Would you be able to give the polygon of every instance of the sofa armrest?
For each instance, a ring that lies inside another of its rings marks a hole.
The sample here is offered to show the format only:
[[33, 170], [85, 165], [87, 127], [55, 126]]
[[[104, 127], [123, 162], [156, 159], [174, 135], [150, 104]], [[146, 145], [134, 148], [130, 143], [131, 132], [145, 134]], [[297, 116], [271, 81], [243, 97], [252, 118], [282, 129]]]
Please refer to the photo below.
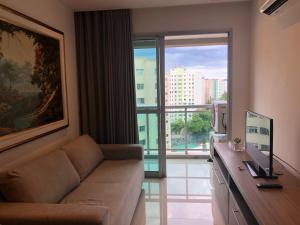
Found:
[[144, 156], [144, 150], [142, 146], [143, 145], [133, 144], [100, 144], [99, 146], [101, 149], [103, 153], [105, 159], [115, 160], [134, 159], [143, 160]]
[[75, 204], [55, 204], [33, 203], [0, 203], [0, 224], [3, 225], [66, 225], [109, 225], [109, 216], [108, 209], [104, 207], [98, 206], [94, 206]]

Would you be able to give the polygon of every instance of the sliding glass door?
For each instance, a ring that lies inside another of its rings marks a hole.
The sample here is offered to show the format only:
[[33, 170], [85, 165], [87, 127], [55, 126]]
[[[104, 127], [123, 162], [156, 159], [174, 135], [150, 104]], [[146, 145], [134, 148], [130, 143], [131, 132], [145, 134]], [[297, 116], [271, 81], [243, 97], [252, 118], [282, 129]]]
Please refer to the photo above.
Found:
[[[209, 158], [210, 139], [213, 134], [213, 130], [211, 126], [211, 110], [213, 101], [222, 101], [228, 103], [229, 115], [230, 120], [230, 95], [228, 70], [229, 38], [228, 33], [213, 33], [211, 34], [177, 35], [169, 35], [146, 38], [139, 38], [134, 41], [135, 82], [139, 141], [144, 147], [146, 176], [162, 177], [166, 176], [166, 158]], [[230, 132], [230, 121], [228, 123]]]
[[163, 175], [164, 167], [163, 163], [164, 161], [162, 146], [163, 146], [161, 136], [162, 131], [161, 126], [162, 116], [161, 110], [162, 106], [161, 104], [162, 100], [160, 96], [161, 87], [160, 76], [161, 67], [160, 66], [160, 39], [156, 38], [150, 38], [148, 39], [140, 39], [134, 41], [134, 53], [135, 75], [136, 100], [137, 108], [137, 114], [139, 138], [139, 143], [144, 146], [144, 153], [145, 159], [144, 168], [147, 176], [159, 177]]
[[166, 130], [165, 134], [166, 142], [166, 154], [168, 158], [209, 158], [210, 140], [214, 133], [212, 126], [212, 102], [216, 102], [228, 103], [228, 33], [212, 33], [210, 34], [201, 34], [173, 35], [165, 36], [165, 106], [165, 115]]

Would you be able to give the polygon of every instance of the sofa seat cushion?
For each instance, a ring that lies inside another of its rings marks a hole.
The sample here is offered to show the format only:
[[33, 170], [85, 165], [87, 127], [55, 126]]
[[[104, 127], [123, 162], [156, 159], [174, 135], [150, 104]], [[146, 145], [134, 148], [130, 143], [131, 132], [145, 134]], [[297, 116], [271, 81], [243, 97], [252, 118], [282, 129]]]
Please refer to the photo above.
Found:
[[88, 182], [128, 182], [136, 177], [144, 176], [144, 172], [143, 168], [144, 162], [140, 160], [106, 160], [94, 170], [86, 180]]
[[8, 202], [23, 202], [32, 203], [36, 202], [43, 203], [57, 203], [67, 194], [80, 184], [79, 176], [66, 154], [62, 151], [54, 151], [30, 161], [14, 169], [2, 173], [0, 177], [0, 191]]
[[104, 206], [109, 208], [111, 225], [120, 225], [127, 224], [131, 219], [141, 191], [141, 187], [144, 175], [143, 170], [143, 163], [139, 160], [123, 160], [121, 161], [117, 160], [113, 161], [106, 160], [96, 168], [88, 178], [83, 181], [79, 187], [63, 199], [61, 203], [67, 204], [70, 203]]
[[67, 154], [73, 164], [75, 168], [79, 174], [81, 180], [85, 179], [104, 158], [104, 157], [101, 150], [99, 146], [90, 136], [86, 135], [82, 135], [77, 138], [73, 141], [63, 146], [62, 145], [62, 150], [64, 150]]

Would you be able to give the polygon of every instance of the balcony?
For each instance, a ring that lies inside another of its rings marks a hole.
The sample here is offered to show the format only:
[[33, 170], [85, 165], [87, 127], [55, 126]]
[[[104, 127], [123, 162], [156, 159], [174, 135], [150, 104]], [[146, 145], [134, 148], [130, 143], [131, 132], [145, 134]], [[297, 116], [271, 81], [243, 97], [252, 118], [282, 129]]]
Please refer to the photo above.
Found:
[[164, 138], [163, 143], [165, 143], [167, 157], [188, 156], [208, 156], [210, 147], [209, 142], [210, 135], [212, 134], [211, 119], [211, 104], [206, 105], [195, 105], [173, 106], [165, 106], [165, 130], [161, 131], [166, 135], [159, 134], [157, 113], [147, 112], [138, 113], [139, 136], [140, 144], [144, 144], [145, 154], [145, 160], [157, 159], [159, 154], [159, 137]]

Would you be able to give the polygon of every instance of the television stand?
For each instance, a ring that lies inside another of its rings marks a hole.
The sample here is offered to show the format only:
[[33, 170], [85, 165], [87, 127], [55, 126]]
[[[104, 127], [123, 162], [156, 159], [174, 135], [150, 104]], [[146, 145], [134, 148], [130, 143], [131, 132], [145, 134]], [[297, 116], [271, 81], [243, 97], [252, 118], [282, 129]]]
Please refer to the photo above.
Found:
[[[229, 148], [228, 143], [214, 143], [213, 148], [214, 151], [213, 158], [212, 180], [214, 189], [214, 199], [213, 204], [217, 203], [218, 208], [221, 216], [227, 224], [232, 225], [236, 224], [245, 225], [300, 225], [300, 180], [274, 158], [273, 164], [274, 171], [279, 171], [284, 175], [277, 178], [276, 183], [285, 186], [281, 189], [263, 189], [261, 190], [257, 188], [257, 183], [270, 185], [272, 181], [265, 178], [253, 178], [246, 169], [241, 169], [241, 165], [244, 160], [249, 161], [251, 159], [247, 152], [236, 152]], [[252, 165], [251, 162], [246, 165]]]
[[247, 169], [253, 178], [259, 178], [272, 179], [276, 179], [279, 177], [274, 175], [268, 176], [259, 168], [258, 170], [257, 167], [256, 168], [255, 164], [253, 161], [249, 161], [246, 160], [242, 161], [245, 165]]

